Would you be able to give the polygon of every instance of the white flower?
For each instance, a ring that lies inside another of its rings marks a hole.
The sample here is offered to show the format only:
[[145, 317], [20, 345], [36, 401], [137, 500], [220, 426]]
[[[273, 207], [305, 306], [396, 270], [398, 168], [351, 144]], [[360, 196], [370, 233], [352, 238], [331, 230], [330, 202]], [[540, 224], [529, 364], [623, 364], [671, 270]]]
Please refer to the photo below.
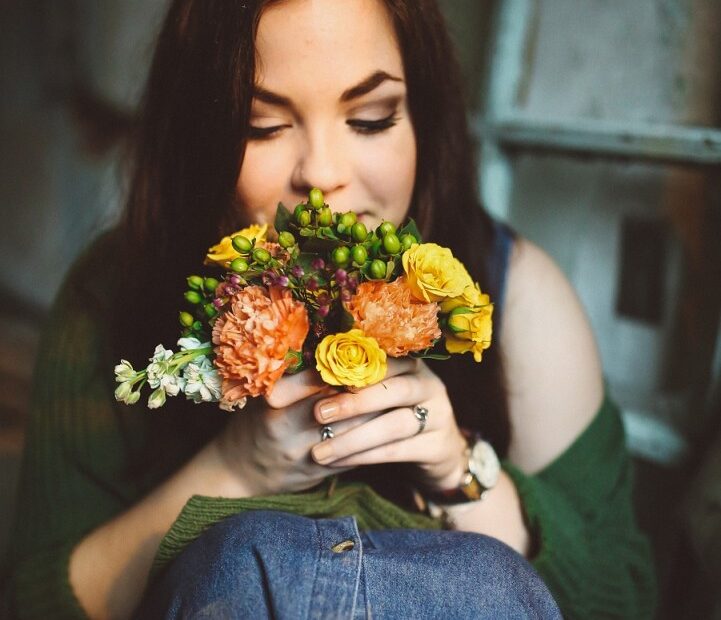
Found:
[[151, 394], [148, 400], [148, 409], [155, 409], [160, 407], [165, 404], [166, 398], [166, 391], [161, 387], [157, 387]]
[[126, 401], [126, 404], [131, 405], [137, 403], [140, 397], [140, 391], [134, 391], [129, 395]]
[[116, 382], [123, 382], [134, 377], [136, 373], [135, 372], [132, 366], [129, 362], [125, 360], [121, 360], [121, 363], [115, 366], [114, 371], [116, 378]]
[[178, 339], [177, 345], [180, 347], [181, 351], [185, 351], [203, 348], [210, 346], [210, 342], [201, 343], [197, 338], [189, 337]]
[[166, 350], [162, 344], [158, 344], [155, 349], [154, 354], [150, 361], [155, 362], [163, 362], [168, 360], [173, 354], [172, 350]]
[[210, 361], [206, 356], [200, 356], [184, 367], [183, 376], [185, 383], [184, 391], [187, 397], [195, 402], [212, 402], [220, 400], [221, 396], [221, 380], [216, 370]]
[[120, 402], [128, 403], [128, 399], [132, 391], [132, 383], [129, 381], [122, 381], [115, 390], [115, 399]]

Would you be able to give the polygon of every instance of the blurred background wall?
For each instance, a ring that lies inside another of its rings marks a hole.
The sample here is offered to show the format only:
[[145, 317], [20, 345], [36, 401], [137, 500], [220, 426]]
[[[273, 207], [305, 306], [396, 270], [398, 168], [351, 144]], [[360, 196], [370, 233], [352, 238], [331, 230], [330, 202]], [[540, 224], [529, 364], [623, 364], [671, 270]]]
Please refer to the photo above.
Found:
[[[663, 596], [660, 618], [721, 616], [721, 515], [721, 412], [721, 236], [721, 2], [706, 0], [441, 0], [457, 45], [466, 80], [469, 114], [477, 144], [480, 194], [489, 209], [552, 254], [576, 288], [597, 334], [609, 388], [622, 407], [629, 444], [637, 465], [638, 518], [654, 540]], [[0, 294], [0, 549], [7, 531], [38, 329], [67, 267], [84, 245], [118, 216], [124, 185], [119, 143], [138, 100], [165, 0], [4, 0], [0, 4], [1, 178]]]

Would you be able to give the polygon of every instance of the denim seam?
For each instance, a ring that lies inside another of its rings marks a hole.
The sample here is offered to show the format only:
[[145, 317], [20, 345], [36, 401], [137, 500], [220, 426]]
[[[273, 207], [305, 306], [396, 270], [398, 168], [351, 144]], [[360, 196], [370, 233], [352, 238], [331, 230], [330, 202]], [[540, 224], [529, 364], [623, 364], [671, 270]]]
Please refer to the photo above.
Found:
[[[355, 617], [355, 612], [357, 603], [360, 580], [360, 576], [363, 562], [363, 546], [362, 541], [355, 517], [351, 517], [353, 527], [358, 544], [358, 558], [353, 601], [350, 616], [351, 619]], [[367, 599], [366, 601], [366, 608], [367, 606]]]
[[311, 596], [309, 598], [305, 616], [306, 619], [310, 618], [310, 612], [312, 608], [316, 586], [318, 571], [320, 564], [323, 547], [317, 519], [313, 519], [314, 530], [316, 537], [316, 560], [314, 564], [314, 572], [312, 580]]

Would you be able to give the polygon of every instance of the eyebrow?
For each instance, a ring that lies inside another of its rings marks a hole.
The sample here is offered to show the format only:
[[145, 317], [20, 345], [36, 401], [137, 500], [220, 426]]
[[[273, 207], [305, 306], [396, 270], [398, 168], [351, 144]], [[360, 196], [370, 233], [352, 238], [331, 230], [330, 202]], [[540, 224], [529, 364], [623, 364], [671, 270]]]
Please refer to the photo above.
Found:
[[[339, 100], [344, 103], [354, 100], [370, 92], [386, 81], [404, 82], [402, 79], [391, 75], [384, 71], [378, 70], [354, 86], [344, 91]], [[254, 88], [253, 96], [263, 102], [273, 105], [288, 107], [293, 107], [291, 100], [286, 97], [273, 92], [256, 85]]]

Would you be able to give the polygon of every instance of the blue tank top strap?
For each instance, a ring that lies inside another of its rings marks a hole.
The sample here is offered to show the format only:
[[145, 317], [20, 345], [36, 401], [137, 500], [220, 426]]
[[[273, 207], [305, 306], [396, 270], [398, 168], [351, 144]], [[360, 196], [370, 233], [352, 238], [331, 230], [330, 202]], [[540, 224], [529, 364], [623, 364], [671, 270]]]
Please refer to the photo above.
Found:
[[514, 241], [514, 233], [508, 224], [494, 218], [493, 223], [495, 232], [493, 248], [488, 257], [488, 274], [490, 279], [488, 292], [494, 305], [494, 337], [497, 338], [500, 334], [502, 313], [505, 300], [507, 278], [511, 252]]

